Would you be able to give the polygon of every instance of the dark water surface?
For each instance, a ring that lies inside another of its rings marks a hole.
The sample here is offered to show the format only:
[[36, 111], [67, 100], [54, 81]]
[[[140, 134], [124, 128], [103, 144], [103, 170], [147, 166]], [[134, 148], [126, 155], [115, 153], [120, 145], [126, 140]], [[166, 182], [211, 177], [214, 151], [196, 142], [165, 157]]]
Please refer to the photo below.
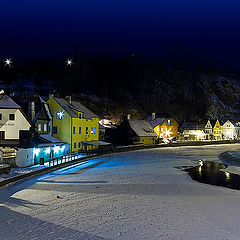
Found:
[[214, 185], [221, 186], [233, 189], [240, 190], [240, 176], [238, 175], [225, 172], [219, 170], [227, 168], [227, 165], [218, 162], [206, 161], [199, 161], [199, 166], [194, 167], [185, 169], [184, 171], [187, 172], [190, 177], [194, 180], [203, 183]]

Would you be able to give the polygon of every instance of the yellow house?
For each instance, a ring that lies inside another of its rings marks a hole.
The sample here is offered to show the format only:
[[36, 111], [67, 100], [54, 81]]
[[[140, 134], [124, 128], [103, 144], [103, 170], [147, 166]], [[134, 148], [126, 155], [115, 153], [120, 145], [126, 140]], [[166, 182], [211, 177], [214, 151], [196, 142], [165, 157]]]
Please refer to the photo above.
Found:
[[139, 144], [139, 143], [147, 145], [150, 144], [155, 144], [157, 141], [158, 137], [151, 126], [147, 121], [143, 120], [127, 120], [127, 125], [126, 127], [122, 132], [125, 130], [126, 134], [126, 140], [127, 140], [129, 144]]
[[213, 139], [218, 140], [222, 140], [222, 128], [220, 123], [218, 119], [217, 119], [214, 125], [213, 130], [213, 134], [212, 132], [213, 136]]
[[83, 105], [78, 102], [74, 101], [68, 101], [64, 99], [58, 98], [53, 97], [48, 100], [49, 107], [51, 111], [53, 119], [52, 126], [52, 136], [62, 141], [70, 144], [70, 148], [71, 152], [76, 152], [83, 149], [83, 142], [99, 141], [99, 117], [92, 112]]
[[153, 118], [150, 120], [149, 121], [150, 125], [154, 128], [154, 130], [160, 138], [169, 139], [169, 138], [178, 137], [178, 128], [179, 126], [176, 120], [175, 119], [170, 117], [171, 118]]

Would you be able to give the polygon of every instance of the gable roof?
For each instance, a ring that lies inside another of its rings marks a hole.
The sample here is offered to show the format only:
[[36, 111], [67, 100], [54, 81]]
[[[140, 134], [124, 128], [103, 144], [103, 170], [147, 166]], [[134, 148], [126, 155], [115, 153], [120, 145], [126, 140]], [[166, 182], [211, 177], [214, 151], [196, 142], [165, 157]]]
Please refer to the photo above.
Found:
[[20, 109], [21, 107], [8, 96], [4, 94], [5, 95], [1, 95], [0, 98], [0, 108], [13, 109]]
[[70, 104], [67, 100], [60, 98], [58, 98], [54, 97], [55, 101], [72, 117], [78, 118], [78, 116], [73, 110], [73, 109], [79, 112], [82, 112], [83, 114], [83, 118], [88, 119], [94, 118], [98, 118], [99, 117], [83, 105], [76, 101], [72, 101]]
[[128, 120], [130, 126], [133, 131], [140, 137], [158, 137], [158, 135], [157, 135], [152, 127], [147, 121], [143, 120]]
[[148, 121], [150, 125], [154, 128], [164, 122], [167, 118], [155, 118], [154, 120], [150, 120]]

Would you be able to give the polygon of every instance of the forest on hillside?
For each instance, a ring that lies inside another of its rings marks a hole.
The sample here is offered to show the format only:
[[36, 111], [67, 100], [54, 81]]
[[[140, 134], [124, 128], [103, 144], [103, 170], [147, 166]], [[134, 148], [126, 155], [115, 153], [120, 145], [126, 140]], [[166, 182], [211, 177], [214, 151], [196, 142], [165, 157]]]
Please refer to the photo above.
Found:
[[67, 65], [64, 60], [60, 61], [35, 61], [30, 63], [20, 64], [15, 63], [10, 68], [5, 66], [0, 69], [0, 76], [1, 86], [9, 93], [17, 92], [22, 94], [31, 92], [35, 92], [47, 97], [49, 93], [54, 93], [60, 96], [71, 95], [82, 101], [92, 109], [101, 115], [122, 115], [130, 113], [136, 118], [142, 118], [148, 113], [155, 112], [165, 114], [169, 114], [177, 118], [178, 121], [189, 120], [195, 120], [208, 117], [213, 118], [218, 117], [223, 120], [228, 118], [233, 119], [239, 119], [240, 115], [240, 75], [237, 71], [218, 69], [217, 67], [205, 68], [200, 64], [184, 64], [176, 61], [167, 64], [160, 61], [143, 61], [134, 55], [123, 58], [90, 58], [80, 55], [74, 60], [72, 65]]

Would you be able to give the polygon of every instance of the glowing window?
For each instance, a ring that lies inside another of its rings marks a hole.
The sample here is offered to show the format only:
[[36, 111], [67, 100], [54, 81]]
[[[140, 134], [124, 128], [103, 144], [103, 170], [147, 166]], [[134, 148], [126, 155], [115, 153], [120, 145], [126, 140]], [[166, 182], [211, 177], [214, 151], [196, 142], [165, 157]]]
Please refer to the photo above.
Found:
[[91, 134], [93, 134], [93, 128], [91, 126]]
[[172, 124], [171, 123], [170, 119], [169, 121], [168, 119], [168, 125]]
[[44, 132], [47, 132], [47, 124], [44, 124]]
[[38, 124], [38, 131], [41, 131], [42, 130], [41, 125], [42, 124]]
[[96, 134], [96, 127], [94, 127], [94, 134]]

